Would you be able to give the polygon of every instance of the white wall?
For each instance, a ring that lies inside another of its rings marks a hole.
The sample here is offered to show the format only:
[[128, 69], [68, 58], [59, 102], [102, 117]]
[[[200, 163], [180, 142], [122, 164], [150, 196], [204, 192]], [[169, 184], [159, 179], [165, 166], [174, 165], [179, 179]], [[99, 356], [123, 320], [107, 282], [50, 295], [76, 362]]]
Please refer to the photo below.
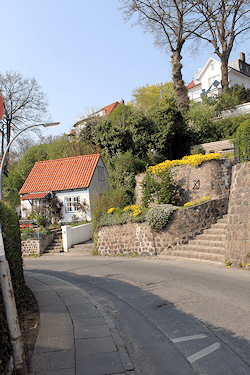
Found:
[[[209, 81], [210, 78], [220, 76], [219, 80], [217, 77], [217, 79], [220, 83], [221, 77], [221, 63], [218, 61], [213, 59], [212, 61], [211, 59], [207, 67], [203, 72], [201, 76], [199, 76], [202, 86], [202, 89], [205, 89], [206, 92], [210, 86]], [[213, 70], [212, 68], [212, 64], [214, 68]], [[219, 87], [221, 87], [220, 85]]]
[[80, 200], [81, 204], [85, 199], [89, 207], [89, 208], [87, 212], [87, 221], [91, 221], [90, 203], [89, 194], [89, 189], [82, 190], [78, 189], [80, 190], [72, 190], [66, 191], [56, 192], [56, 195], [59, 201], [63, 203], [62, 211], [63, 217], [62, 221], [67, 222], [71, 222], [72, 220], [72, 216], [75, 215], [78, 219], [80, 221], [85, 219], [81, 212], [77, 211], [70, 212], [66, 212], [66, 203], [65, 201], [67, 197], [75, 197], [80, 196]]
[[63, 248], [66, 253], [70, 247], [75, 244], [76, 244], [90, 240], [91, 230], [91, 223], [87, 224], [85, 224], [74, 227], [69, 226], [71, 225], [61, 226], [62, 230]]
[[[63, 203], [62, 212], [63, 217], [62, 221], [65, 222], [72, 222], [72, 216], [74, 215], [77, 217], [78, 221], [85, 220], [85, 215], [83, 215], [80, 211], [66, 212], [66, 205], [65, 201], [67, 197], [75, 197], [79, 196], [80, 198], [80, 203], [82, 203], [85, 199], [89, 206], [87, 212], [87, 220], [90, 221], [92, 220], [90, 209], [89, 189], [80, 189], [78, 190], [70, 190], [68, 191], [56, 192], [56, 195], [59, 202]], [[26, 217], [28, 213], [30, 213], [32, 209], [31, 205], [28, 200], [21, 200], [22, 219]]]
[[30, 214], [32, 207], [31, 209], [31, 205], [29, 201], [27, 200], [22, 200], [21, 198], [21, 216], [22, 218], [26, 218], [28, 214], [29, 212]]
[[243, 85], [246, 89], [250, 88], [250, 77], [244, 75], [231, 70], [230, 72], [229, 70], [229, 86], [231, 87], [236, 84], [241, 85]]

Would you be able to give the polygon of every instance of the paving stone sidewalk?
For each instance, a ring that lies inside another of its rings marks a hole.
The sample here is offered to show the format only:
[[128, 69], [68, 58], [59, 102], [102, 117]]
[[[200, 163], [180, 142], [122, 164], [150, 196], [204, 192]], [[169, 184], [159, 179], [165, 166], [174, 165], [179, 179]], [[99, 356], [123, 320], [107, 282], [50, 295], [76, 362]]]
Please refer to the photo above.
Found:
[[25, 271], [25, 276], [27, 285], [34, 293], [38, 302], [40, 313], [40, 329], [36, 342], [32, 360], [32, 375], [127, 375], [136, 375], [122, 339], [113, 322], [106, 313], [98, 302], [87, 293], [81, 289], [71, 284], [54, 277], [43, 274]]

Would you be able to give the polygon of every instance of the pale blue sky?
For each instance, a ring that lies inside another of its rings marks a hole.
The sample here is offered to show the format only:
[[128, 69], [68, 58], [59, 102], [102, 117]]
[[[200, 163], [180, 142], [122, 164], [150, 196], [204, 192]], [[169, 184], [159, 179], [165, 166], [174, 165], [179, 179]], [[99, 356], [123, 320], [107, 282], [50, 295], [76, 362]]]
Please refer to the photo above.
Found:
[[[4, 73], [8, 70], [17, 71], [25, 77], [35, 77], [42, 90], [47, 96], [49, 103], [49, 109], [53, 120], [62, 122], [59, 127], [51, 128], [43, 134], [61, 134], [69, 131], [76, 121], [76, 117], [87, 108], [102, 107], [123, 99], [127, 102], [131, 99], [131, 94], [134, 88], [148, 84], [154, 84], [171, 80], [171, 69], [170, 56], [156, 49], [153, 44], [153, 38], [148, 34], [143, 34], [142, 29], [138, 27], [130, 28], [130, 24], [124, 24], [122, 17], [122, 12], [117, 9], [120, 5], [119, 0], [97, 0], [93, 1], [81, 0], [1, 0], [0, 31], [1, 50], [0, 71]], [[188, 84], [192, 79], [192, 75], [198, 68], [202, 68], [210, 56], [217, 58], [213, 53], [212, 47], [207, 46], [202, 53], [191, 57], [189, 51], [183, 50], [183, 78]], [[247, 53], [247, 63], [250, 59], [249, 52], [249, 44], [245, 43], [236, 48], [230, 57], [230, 61], [238, 58], [241, 51]]]

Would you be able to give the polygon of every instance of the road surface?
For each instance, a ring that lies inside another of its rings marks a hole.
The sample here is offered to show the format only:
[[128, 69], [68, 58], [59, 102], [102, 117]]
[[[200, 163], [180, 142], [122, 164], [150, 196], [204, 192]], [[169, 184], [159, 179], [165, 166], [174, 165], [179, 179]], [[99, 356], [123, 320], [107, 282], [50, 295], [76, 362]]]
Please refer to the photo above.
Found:
[[179, 375], [203, 374], [208, 375], [250, 375], [250, 271], [175, 261], [159, 260], [148, 258], [105, 257], [78, 257], [67, 254], [60, 254], [25, 259], [25, 270], [47, 274], [71, 283], [87, 292], [100, 303], [113, 321], [125, 343], [128, 354], [137, 374], [150, 375], [164, 375], [168, 374]]

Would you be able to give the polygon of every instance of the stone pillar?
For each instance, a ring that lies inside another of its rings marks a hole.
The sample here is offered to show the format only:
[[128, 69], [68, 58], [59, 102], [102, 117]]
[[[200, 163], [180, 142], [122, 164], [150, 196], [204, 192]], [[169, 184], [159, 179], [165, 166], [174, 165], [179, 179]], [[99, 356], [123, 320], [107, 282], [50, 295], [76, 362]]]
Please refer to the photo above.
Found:
[[234, 265], [250, 263], [250, 259], [247, 258], [247, 255], [250, 251], [250, 162], [245, 162], [234, 166], [232, 172], [232, 178], [229, 202], [227, 231], [226, 242], [226, 258], [231, 261]]

